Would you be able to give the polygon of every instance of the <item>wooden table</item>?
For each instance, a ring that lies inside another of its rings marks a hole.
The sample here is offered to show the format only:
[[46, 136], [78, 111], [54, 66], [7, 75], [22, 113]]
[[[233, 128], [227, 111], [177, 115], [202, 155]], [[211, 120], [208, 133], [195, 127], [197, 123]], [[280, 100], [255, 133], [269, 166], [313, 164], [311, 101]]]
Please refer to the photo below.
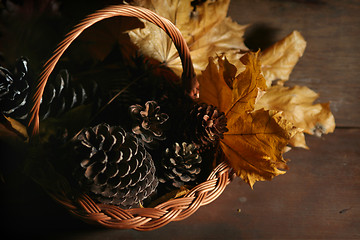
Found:
[[[253, 190], [246, 184], [237, 179], [232, 182], [215, 202], [198, 210], [194, 215], [180, 222], [175, 222], [155, 231], [143, 233], [131, 230], [110, 230], [89, 226], [74, 218], [57, 205], [36, 185], [30, 182], [26, 182], [27, 189], [14, 193], [14, 201], [24, 202], [21, 198], [27, 193], [32, 193], [26, 201], [28, 205], [17, 210], [17, 216], [8, 217], [15, 227], [13, 234], [25, 233], [44, 234], [50, 239], [92, 239], [360, 239], [360, 75], [360, 1], [352, 0], [341, 1], [333, 0], [258, 0], [248, 1], [232, 0], [228, 15], [241, 24], [254, 23], [247, 32], [247, 42], [251, 48], [265, 47], [279, 40], [294, 30], [300, 31], [307, 41], [307, 47], [304, 55], [299, 61], [286, 85], [305, 85], [321, 94], [320, 102], [330, 101], [332, 111], [335, 116], [337, 127], [334, 133], [320, 138], [310, 136], [306, 139], [311, 150], [295, 149], [285, 155], [291, 160], [287, 174], [277, 177], [273, 181], [256, 183]], [[37, 222], [24, 223], [33, 217]]]

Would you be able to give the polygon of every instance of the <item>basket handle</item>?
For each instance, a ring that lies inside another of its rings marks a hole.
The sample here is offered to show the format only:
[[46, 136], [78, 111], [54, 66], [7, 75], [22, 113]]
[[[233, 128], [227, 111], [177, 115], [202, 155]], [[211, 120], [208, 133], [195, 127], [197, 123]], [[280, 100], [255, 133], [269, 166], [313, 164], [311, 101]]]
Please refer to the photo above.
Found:
[[99, 21], [109, 18], [118, 16], [137, 17], [148, 21], [156, 25], [165, 31], [173, 41], [181, 59], [183, 69], [182, 80], [185, 92], [193, 98], [198, 98], [198, 84], [192, 62], [189, 49], [181, 33], [174, 24], [170, 21], [145, 8], [128, 5], [113, 5], [115, 6], [110, 6], [89, 15], [77, 25], [67, 34], [65, 39], [60, 43], [49, 60], [45, 63], [31, 100], [32, 102], [32, 107], [30, 110], [28, 128], [30, 136], [36, 136], [39, 132], [39, 113], [41, 98], [43, 94], [46, 83], [55, 66], [64, 52], [70, 45], [83, 31]]

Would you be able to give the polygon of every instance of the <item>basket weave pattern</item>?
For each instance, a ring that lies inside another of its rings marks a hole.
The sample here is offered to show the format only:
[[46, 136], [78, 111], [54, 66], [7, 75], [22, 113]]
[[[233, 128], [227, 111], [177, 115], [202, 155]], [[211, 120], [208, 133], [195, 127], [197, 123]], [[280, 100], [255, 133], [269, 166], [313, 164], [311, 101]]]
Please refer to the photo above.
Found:
[[143, 231], [153, 230], [161, 227], [173, 221], [179, 221], [184, 219], [195, 213], [198, 208], [202, 206], [210, 203], [219, 197], [226, 187], [230, 182], [229, 174], [230, 170], [229, 166], [223, 162], [214, 169], [206, 181], [200, 184], [195, 187], [183, 197], [169, 200], [160, 204], [153, 208], [143, 208], [123, 209], [114, 205], [100, 204], [95, 203], [89, 196], [83, 194], [76, 199], [72, 200], [66, 197], [66, 193], [51, 193], [50, 196], [69, 210], [74, 215], [80, 218], [87, 223], [101, 225], [109, 228], [124, 229], [133, 229]]
[[[172, 199], [160, 204], [153, 208], [145, 208], [123, 209], [114, 205], [98, 204], [85, 194], [76, 197], [76, 199], [69, 198], [67, 192], [49, 192], [50, 196], [65, 207], [73, 214], [79, 217], [84, 221], [93, 224], [99, 224], [106, 227], [121, 229], [134, 229], [144, 231], [156, 229], [165, 225], [172, 221], [180, 221], [192, 215], [199, 207], [210, 203], [219, 197], [231, 180], [230, 175], [230, 167], [224, 162], [218, 165], [211, 173], [206, 181], [196, 186], [184, 196], [180, 198]], [[45, 63], [43, 72], [41, 73], [32, 98], [32, 107], [30, 111], [29, 131], [31, 136], [34, 137], [39, 133], [39, 111], [41, 98], [47, 81], [55, 66], [64, 52], [70, 45], [83, 31], [99, 21], [109, 18], [119, 16], [137, 17], [151, 22], [163, 29], [173, 41], [181, 59], [183, 68], [183, 72], [182, 79], [185, 91], [192, 97], [196, 96], [198, 84], [195, 75], [188, 47], [179, 30], [168, 20], [157, 15], [148, 9], [127, 5], [117, 5], [108, 7], [88, 16], [75, 27], [58, 46], [54, 52], [52, 57]]]

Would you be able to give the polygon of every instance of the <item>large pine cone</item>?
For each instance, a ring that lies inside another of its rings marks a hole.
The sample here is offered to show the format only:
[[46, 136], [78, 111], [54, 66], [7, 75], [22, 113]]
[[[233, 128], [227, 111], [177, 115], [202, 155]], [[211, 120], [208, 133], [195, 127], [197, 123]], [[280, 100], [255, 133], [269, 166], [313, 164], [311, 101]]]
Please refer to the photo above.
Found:
[[229, 130], [226, 128], [227, 120], [224, 113], [219, 111], [216, 107], [202, 103], [203, 104], [195, 104], [191, 110], [187, 124], [187, 129], [186, 133], [188, 138], [196, 144], [199, 144], [203, 146], [210, 146], [214, 144], [218, 140], [223, 138], [223, 134]]
[[163, 128], [164, 124], [169, 118], [167, 114], [160, 112], [160, 108], [155, 101], [149, 101], [145, 103], [145, 107], [138, 105], [139, 104], [130, 106], [130, 114], [133, 120], [133, 125], [132, 132], [137, 135], [141, 136], [142, 141], [143, 140], [147, 147], [151, 148], [157, 143], [153, 140], [165, 140], [166, 138], [164, 134], [164, 130]]
[[16, 63], [14, 74], [13, 74], [5, 68], [0, 66], [0, 111], [5, 115], [17, 119], [26, 119], [28, 114], [27, 107], [27, 99], [29, 91], [29, 87], [28, 60], [25, 58], [19, 58]]
[[77, 154], [78, 166], [73, 174], [75, 179], [82, 189], [100, 202], [110, 204], [118, 205], [124, 208], [130, 208], [136, 206], [153, 193], [158, 185], [158, 181], [155, 175], [155, 167], [151, 156], [133, 134], [125, 132], [121, 127], [104, 124], [100, 124], [92, 128], [85, 128], [76, 138], [74, 148]]
[[192, 184], [196, 181], [201, 171], [201, 166], [202, 159], [195, 145], [183, 142], [181, 145], [176, 142], [172, 148], [167, 148], [161, 162], [159, 173], [159, 182], [165, 184], [166, 188], [170, 189], [179, 188], [182, 186]]

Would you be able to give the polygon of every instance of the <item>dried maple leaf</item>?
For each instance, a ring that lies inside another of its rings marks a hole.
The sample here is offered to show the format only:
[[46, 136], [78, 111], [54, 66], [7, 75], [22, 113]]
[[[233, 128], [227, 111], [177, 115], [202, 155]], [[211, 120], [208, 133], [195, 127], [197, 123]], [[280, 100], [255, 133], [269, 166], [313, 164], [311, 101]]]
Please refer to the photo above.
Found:
[[[280, 80], [276, 83], [281, 85], [288, 80], [290, 75], [292, 71], [299, 59], [303, 54], [305, 50], [306, 46], [306, 42], [301, 34], [297, 31], [294, 31], [284, 38], [260, 53], [260, 59], [262, 64], [261, 69], [264, 76], [266, 80], [266, 84], [269, 88], [274, 80]], [[227, 51], [224, 55], [234, 63], [236, 67], [238, 72], [243, 71], [245, 66], [241, 62], [237, 60], [238, 55], [234, 55], [233, 51]]]
[[201, 76], [199, 76], [200, 90], [200, 101], [217, 106], [219, 110], [224, 112], [228, 120], [227, 124], [228, 132], [224, 133], [224, 138], [220, 140], [220, 145], [228, 162], [238, 175], [252, 187], [256, 181], [270, 180], [274, 177], [285, 172], [279, 169], [286, 169], [286, 162], [282, 156], [283, 150], [290, 140], [299, 130], [282, 116], [281, 112], [261, 109], [254, 111], [255, 102], [257, 98], [259, 91], [265, 90], [266, 86], [265, 80], [261, 73], [261, 66], [258, 57], [258, 53], [253, 53], [249, 52], [240, 59], [246, 68], [240, 75], [234, 76], [235, 68], [226, 60], [218, 59], [218, 66], [211, 57], [209, 64]]
[[235, 124], [228, 126], [229, 130], [224, 136], [220, 143], [226, 157], [228, 161], [238, 175], [252, 187], [256, 181], [270, 180], [275, 176], [286, 173], [282, 169], [286, 169], [286, 161], [282, 156], [284, 148], [297, 131], [293, 124], [285, 119], [280, 113], [282, 112], [259, 110], [245, 115], [238, 119]]
[[293, 32], [267, 49], [261, 53], [262, 71], [267, 82], [267, 86], [271, 86], [272, 81], [277, 80], [281, 80], [281, 82], [288, 80], [289, 76], [297, 62], [302, 55], [305, 50], [306, 46], [306, 42], [302, 36], [298, 31], [293, 31]]
[[[319, 97], [319, 95], [307, 87], [303, 86], [296, 86], [291, 88], [280, 86], [274, 86], [266, 90], [268, 91], [256, 102], [255, 109], [262, 109], [260, 108], [282, 111], [285, 118], [294, 123], [298, 127], [303, 129], [305, 133], [313, 135], [321, 136], [321, 134], [325, 134], [333, 132], [335, 128], [335, 122], [334, 117], [330, 110], [329, 103], [320, 103], [316, 104], [312, 103]], [[303, 134], [299, 134], [290, 143], [294, 146], [307, 148]]]
[[[230, 0], [207, 1], [196, 6], [196, 11], [191, 4], [191, 0], [181, 0], [176, 1], [172, 0], [136, 0], [133, 4], [147, 8], [170, 20], [179, 28], [189, 47], [196, 73], [199, 74], [204, 70], [208, 63], [208, 57], [228, 52], [232, 52], [230, 59], [235, 58], [239, 59], [243, 54], [239, 53], [240, 49], [247, 50], [243, 40], [243, 36], [246, 26], [242, 26], [234, 22], [228, 17], [226, 17]], [[182, 72], [182, 67], [178, 53], [171, 40], [162, 30], [150, 23], [144, 22], [145, 28], [137, 29], [128, 32], [131, 39], [139, 48], [142, 53], [159, 61], [165, 64], [180, 76]]]

